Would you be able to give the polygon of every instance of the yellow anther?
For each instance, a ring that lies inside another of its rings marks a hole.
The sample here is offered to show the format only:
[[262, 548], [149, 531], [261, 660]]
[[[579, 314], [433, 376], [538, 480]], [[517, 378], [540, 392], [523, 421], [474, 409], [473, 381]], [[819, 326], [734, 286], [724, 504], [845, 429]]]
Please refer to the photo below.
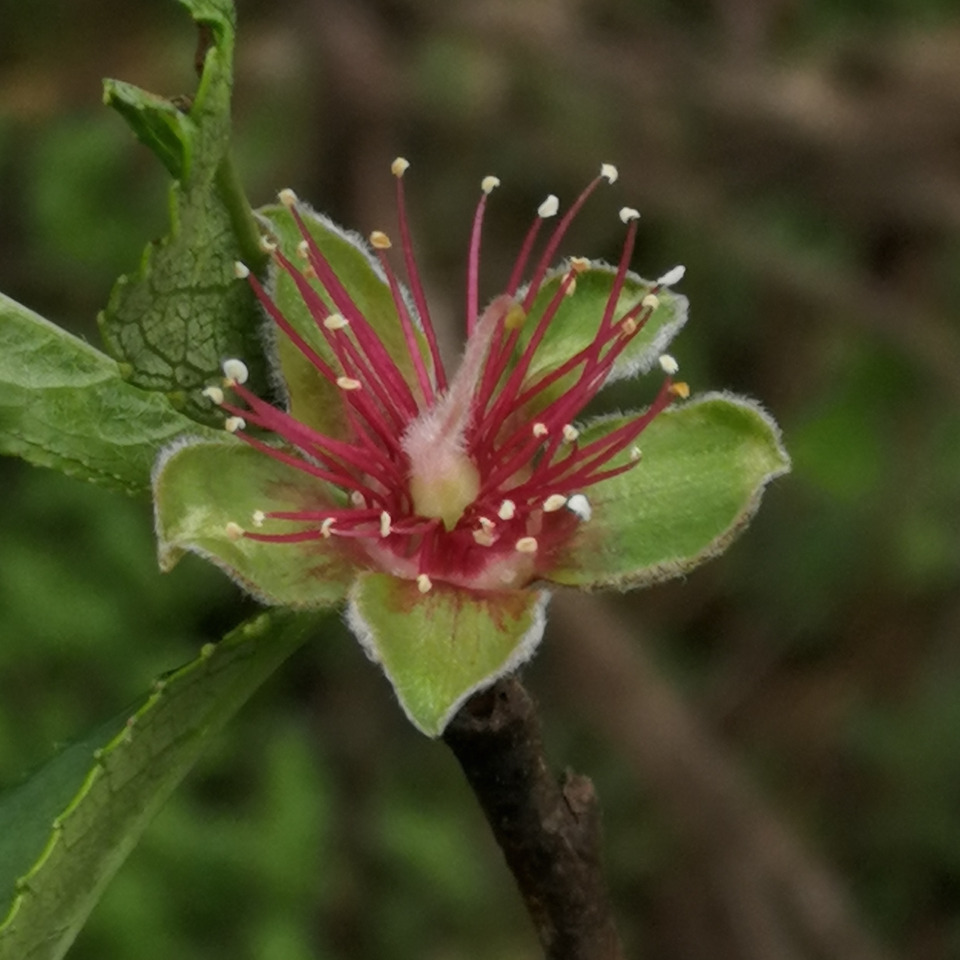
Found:
[[481, 182], [481, 188], [484, 193], [488, 195], [497, 187], [502, 183], [498, 177], [491, 175], [487, 175]]
[[323, 326], [330, 330], [339, 330], [349, 326], [349, 321], [339, 313], [332, 313], [323, 320]]
[[370, 234], [369, 239], [371, 244], [375, 249], [382, 250], [389, 249], [393, 245], [390, 239], [383, 231], [375, 230]]
[[604, 163], [601, 166], [601, 170], [600, 175], [606, 179], [611, 185], [617, 180], [619, 175], [617, 167], [614, 164]]
[[246, 422], [242, 417], [236, 416], [230, 416], [224, 422], [224, 429], [228, 432], [235, 433], [246, 428]]
[[564, 507], [567, 503], [567, 497], [561, 494], [552, 494], [545, 499], [542, 506], [544, 511], [548, 513], [557, 511]]
[[409, 161], [402, 157], [398, 157], [391, 163], [391, 173], [398, 178], [403, 176], [410, 165]]
[[419, 574], [416, 580], [418, 589], [420, 593], [425, 594], [431, 590], [432, 586], [432, 582], [430, 578], [427, 574]]
[[589, 258], [583, 257], [571, 257], [569, 261], [571, 270], [577, 273], [581, 273], [590, 268], [591, 262]]
[[531, 536], [525, 536], [517, 540], [515, 544], [515, 551], [526, 554], [532, 554], [536, 552], [538, 548], [538, 543], [536, 538]]
[[555, 216], [559, 209], [559, 200], [557, 196], [551, 194], [539, 205], [537, 212], [538, 216], [543, 219], [549, 218]]
[[621, 328], [626, 335], [631, 336], [637, 331], [637, 321], [632, 317], [628, 317], [621, 323]]
[[679, 381], [671, 384], [669, 391], [671, 394], [681, 399], [687, 399], [690, 395], [690, 386], [685, 382]]
[[334, 517], [327, 517], [322, 521], [320, 530], [321, 534], [324, 538], [330, 538], [335, 521]]
[[336, 381], [336, 385], [340, 388], [346, 391], [351, 391], [361, 389], [362, 385], [359, 380], [345, 376], [339, 376]]
[[293, 207], [298, 201], [296, 193], [291, 188], [284, 188], [278, 192], [278, 198], [283, 206], [287, 207], [289, 209]]
[[654, 312], [660, 305], [660, 299], [656, 294], [648, 293], [641, 301], [642, 306]]
[[225, 526], [224, 531], [228, 539], [232, 541], [236, 541], [242, 538], [245, 531], [240, 525], [230, 520]]

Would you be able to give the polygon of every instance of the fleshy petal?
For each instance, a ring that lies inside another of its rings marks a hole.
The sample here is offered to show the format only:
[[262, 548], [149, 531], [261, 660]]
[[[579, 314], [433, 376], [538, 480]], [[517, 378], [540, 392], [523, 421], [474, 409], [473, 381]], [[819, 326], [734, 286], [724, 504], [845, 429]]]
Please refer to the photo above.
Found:
[[[613, 287], [616, 269], [595, 261], [585, 270], [577, 274], [575, 291], [564, 299], [550, 323], [534, 357], [526, 379], [528, 383], [558, 367], [595, 340]], [[687, 321], [688, 299], [665, 288], [657, 296], [659, 303], [613, 364], [607, 382], [649, 372], [664, 349]], [[533, 335], [538, 320], [556, 293], [567, 270], [561, 269], [548, 275], [538, 294], [524, 323], [519, 346], [524, 347]], [[613, 316], [614, 321], [620, 319], [648, 295], [655, 284], [628, 271]], [[554, 396], [560, 393], [565, 380], [551, 390]]]
[[[742, 398], [713, 394], [661, 413], [639, 436], [642, 459], [634, 468], [585, 490], [591, 513], [543, 575], [550, 581], [584, 587], [616, 586], [626, 589], [679, 576], [725, 549], [757, 510], [765, 484], [789, 470], [790, 464], [775, 423], [757, 404]], [[580, 434], [584, 443], [606, 434], [631, 418], [617, 417], [596, 422]], [[613, 467], [628, 461], [629, 450], [611, 461]]]
[[[187, 550], [216, 563], [249, 593], [265, 603], [301, 608], [322, 608], [342, 601], [357, 570], [346, 545], [334, 538], [294, 543], [265, 543], [239, 535], [239, 528], [255, 530], [254, 513], [285, 510], [323, 509], [331, 502], [322, 482], [240, 443], [216, 443], [196, 441], [170, 448], [159, 457], [153, 481], [160, 567], [169, 571]], [[286, 532], [291, 528], [267, 519], [264, 532]]]
[[428, 592], [421, 594], [417, 582], [366, 572], [359, 577], [351, 593], [347, 621], [369, 656], [382, 666], [409, 720], [429, 737], [438, 737], [462, 703], [471, 695], [521, 665], [534, 653], [543, 633], [548, 592], [535, 590], [471, 591], [436, 582]]

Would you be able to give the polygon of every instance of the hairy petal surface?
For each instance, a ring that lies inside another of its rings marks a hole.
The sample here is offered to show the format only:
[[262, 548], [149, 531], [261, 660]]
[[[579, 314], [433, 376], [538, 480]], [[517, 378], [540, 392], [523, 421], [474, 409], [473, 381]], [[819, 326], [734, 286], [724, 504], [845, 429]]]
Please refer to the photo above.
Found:
[[343, 600], [356, 569], [347, 544], [335, 539], [319, 538], [297, 543], [266, 543], [242, 536], [231, 524], [253, 531], [255, 511], [322, 509], [332, 504], [326, 484], [239, 442], [229, 443], [192, 442], [171, 448], [160, 457], [154, 476], [154, 499], [160, 566], [169, 571], [187, 550], [216, 563], [247, 591], [263, 602], [297, 608], [323, 608]]
[[[639, 437], [643, 458], [634, 468], [594, 486], [587, 493], [592, 510], [592, 518], [581, 526], [544, 576], [553, 582], [589, 588], [607, 586], [634, 588], [680, 575], [723, 551], [754, 515], [766, 484], [790, 469], [777, 426], [757, 404], [746, 399], [710, 393], [697, 400], [662, 412]], [[596, 422], [581, 433], [585, 443], [610, 433], [631, 418], [617, 417]], [[623, 452], [612, 464], [626, 463], [630, 451]]]
[[409, 720], [428, 736], [438, 737], [462, 703], [472, 694], [516, 669], [532, 655], [543, 635], [547, 591], [538, 590], [469, 591], [437, 582], [427, 593], [421, 593], [416, 582], [376, 573], [363, 573], [350, 593], [348, 623], [370, 657], [382, 666]]

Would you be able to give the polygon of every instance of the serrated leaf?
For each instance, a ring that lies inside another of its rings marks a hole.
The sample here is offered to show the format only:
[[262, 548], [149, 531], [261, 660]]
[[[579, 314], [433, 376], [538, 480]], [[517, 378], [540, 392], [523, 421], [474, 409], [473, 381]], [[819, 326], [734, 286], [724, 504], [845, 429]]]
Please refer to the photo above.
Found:
[[131, 493], [147, 492], [154, 461], [160, 449], [182, 434], [219, 436], [177, 412], [166, 397], [141, 390], [123, 380], [113, 360], [13, 300], [0, 294], [0, 453], [20, 456], [32, 463]]
[[[245, 589], [264, 602], [299, 608], [321, 608], [342, 601], [355, 574], [355, 565], [349, 553], [355, 545], [340, 538], [323, 538], [291, 543], [267, 543], [229, 533], [228, 523], [253, 530], [253, 512], [321, 510], [332, 505], [331, 494], [327, 484], [239, 442], [199, 443], [171, 449], [158, 464], [153, 485], [160, 564], [169, 570], [186, 549], [216, 563]], [[280, 521], [267, 520], [263, 532], [288, 533], [292, 527]]]
[[437, 582], [428, 593], [420, 593], [416, 581], [403, 580], [384, 574], [362, 573], [350, 594], [348, 623], [371, 658], [381, 664], [409, 720], [428, 736], [438, 737], [458, 708], [470, 695], [516, 669], [532, 655], [543, 635], [547, 592], [534, 590], [472, 591]]
[[219, 645], [209, 645], [197, 660], [161, 678], [143, 704], [126, 719], [106, 726], [97, 735], [62, 752], [33, 775], [26, 783], [0, 797], [0, 960], [60, 960], [108, 883], [164, 801], [222, 726], [272, 673], [306, 638], [313, 620], [276, 612], [262, 615], [229, 634]]
[[138, 272], [119, 278], [98, 320], [107, 350], [129, 370], [129, 381], [142, 388], [170, 393], [195, 419], [210, 419], [210, 408], [199, 395], [205, 385], [218, 378], [221, 361], [230, 356], [243, 357], [251, 371], [251, 384], [261, 393], [266, 387], [265, 364], [258, 336], [261, 317], [248, 286], [236, 280], [233, 264], [243, 259], [256, 269], [266, 261], [258, 246], [259, 234], [247, 201], [237, 182], [228, 153], [229, 144], [234, 18], [232, 4], [223, 0], [181, 0], [199, 22], [208, 28], [213, 42], [207, 50], [200, 84], [190, 107], [183, 114], [175, 104], [127, 84], [106, 80], [104, 100], [121, 113], [141, 140], [154, 151], [177, 181], [171, 186], [171, 224], [169, 236], [146, 248]]
[[[777, 426], [757, 405], [745, 399], [712, 394], [660, 413], [638, 438], [643, 458], [630, 470], [586, 490], [592, 512], [545, 576], [554, 582], [583, 587], [618, 586], [628, 589], [681, 575], [724, 550], [757, 510], [765, 484], [789, 470], [790, 461], [782, 446]], [[613, 430], [631, 418], [612, 417], [586, 427], [579, 441], [585, 444]], [[610, 462], [613, 467], [625, 462], [629, 452]]]

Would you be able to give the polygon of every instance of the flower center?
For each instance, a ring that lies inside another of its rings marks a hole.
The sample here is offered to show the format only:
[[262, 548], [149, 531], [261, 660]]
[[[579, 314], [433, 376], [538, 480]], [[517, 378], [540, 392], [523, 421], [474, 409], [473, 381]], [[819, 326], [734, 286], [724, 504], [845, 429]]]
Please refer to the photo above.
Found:
[[455, 527], [466, 509], [475, 499], [480, 489], [480, 475], [475, 465], [464, 452], [453, 449], [436, 452], [430, 459], [429, 469], [419, 469], [415, 464], [411, 473], [409, 489], [417, 515], [440, 519], [448, 531]]

